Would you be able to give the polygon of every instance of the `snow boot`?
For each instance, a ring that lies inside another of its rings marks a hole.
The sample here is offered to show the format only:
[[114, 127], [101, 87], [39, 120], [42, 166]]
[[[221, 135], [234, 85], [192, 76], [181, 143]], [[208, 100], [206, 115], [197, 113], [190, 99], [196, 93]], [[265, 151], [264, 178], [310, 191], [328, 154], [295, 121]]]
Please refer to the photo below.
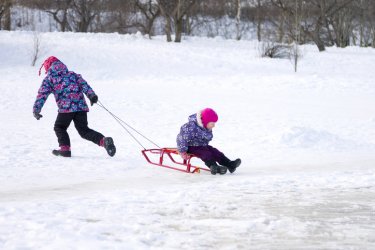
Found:
[[210, 166], [209, 166], [211, 174], [214, 175], [216, 175], [217, 171], [218, 173], [219, 167], [216, 163], [214, 164], [213, 164]]
[[71, 157], [71, 155], [70, 146], [60, 146], [60, 149], [58, 150], [53, 150], [52, 153], [53, 155], [58, 156], [67, 157]]
[[116, 151], [116, 147], [115, 147], [113, 139], [110, 137], [106, 137], [102, 140], [104, 141], [103, 145], [106, 150], [109, 156], [110, 155], [112, 158], [115, 155]]
[[227, 167], [218, 165], [215, 163], [214, 163], [209, 166], [211, 173], [211, 174], [216, 175], [216, 173], [220, 173], [222, 175], [226, 173], [227, 171]]
[[219, 173], [222, 175], [227, 173], [227, 168], [228, 167], [224, 166], [219, 165]]
[[228, 169], [230, 173], [231, 173], [235, 172], [236, 168], [240, 166], [241, 162], [241, 159], [237, 158], [239, 159], [233, 160], [235, 161], [230, 161], [230, 163], [228, 165]]

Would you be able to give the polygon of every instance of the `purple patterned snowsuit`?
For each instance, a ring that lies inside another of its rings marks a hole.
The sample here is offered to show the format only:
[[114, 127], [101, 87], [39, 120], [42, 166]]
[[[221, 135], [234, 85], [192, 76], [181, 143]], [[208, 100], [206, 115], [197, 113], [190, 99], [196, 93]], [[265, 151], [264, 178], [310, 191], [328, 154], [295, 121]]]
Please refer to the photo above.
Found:
[[33, 107], [33, 113], [40, 113], [49, 95], [53, 92], [58, 108], [58, 115], [54, 124], [54, 128], [59, 144], [61, 148], [70, 148], [70, 139], [67, 130], [71, 122], [73, 121], [76, 128], [81, 137], [90, 141], [100, 146], [104, 137], [102, 134], [88, 127], [87, 116], [89, 109], [84, 97], [85, 93], [89, 98], [96, 95], [95, 93], [85, 80], [80, 75], [68, 70], [66, 66], [61, 61], [57, 60], [51, 66], [48, 70], [47, 76], [44, 79], [40, 88], [39, 88], [37, 97]]
[[227, 166], [230, 161], [224, 154], [217, 149], [213, 147], [208, 145], [213, 137], [212, 131], [204, 127], [199, 115], [195, 114], [189, 116], [189, 122], [185, 124], [181, 127], [180, 132], [177, 137], [177, 147], [179, 152], [182, 153], [186, 152], [193, 154], [201, 159], [205, 162], [207, 166], [211, 166], [212, 162], [217, 162], [221, 165]]

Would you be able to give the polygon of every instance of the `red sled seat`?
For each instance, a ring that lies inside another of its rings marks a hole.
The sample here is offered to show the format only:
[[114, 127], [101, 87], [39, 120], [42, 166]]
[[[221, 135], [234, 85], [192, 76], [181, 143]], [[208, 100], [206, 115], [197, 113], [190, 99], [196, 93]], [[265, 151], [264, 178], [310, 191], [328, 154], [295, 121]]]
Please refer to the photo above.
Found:
[[211, 171], [207, 168], [204, 168], [192, 165], [190, 160], [195, 157], [193, 154], [188, 154], [189, 158], [186, 160], [182, 159], [179, 154], [177, 148], [160, 148], [158, 149], [146, 149], [141, 151], [143, 155], [149, 163], [154, 165], [172, 169], [179, 171], [190, 173], [200, 173], [200, 170]]

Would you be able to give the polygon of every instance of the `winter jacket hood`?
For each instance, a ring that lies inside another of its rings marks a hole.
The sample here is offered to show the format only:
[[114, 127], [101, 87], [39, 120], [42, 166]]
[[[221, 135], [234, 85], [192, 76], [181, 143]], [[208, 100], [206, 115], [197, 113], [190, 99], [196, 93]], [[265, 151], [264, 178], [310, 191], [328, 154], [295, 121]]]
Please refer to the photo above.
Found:
[[189, 122], [193, 122], [197, 124], [199, 127], [204, 128], [201, 117], [201, 115], [199, 112], [195, 114], [189, 116], [188, 120]]
[[49, 76], [60, 75], [64, 75], [68, 73], [69, 72], [67, 66], [63, 63], [61, 61], [57, 60], [58, 61], [53, 62], [51, 66], [48, 71], [47, 76], [47, 77]]

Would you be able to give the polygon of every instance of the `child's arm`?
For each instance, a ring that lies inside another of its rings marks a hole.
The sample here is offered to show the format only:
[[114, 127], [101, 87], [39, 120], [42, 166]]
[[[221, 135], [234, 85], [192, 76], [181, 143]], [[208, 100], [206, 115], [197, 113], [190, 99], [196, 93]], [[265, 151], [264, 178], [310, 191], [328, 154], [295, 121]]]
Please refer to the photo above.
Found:
[[95, 93], [88, 83], [84, 80], [80, 74], [76, 74], [77, 78], [77, 82], [81, 87], [83, 93], [89, 98], [96, 95]]
[[181, 153], [185, 153], [189, 150], [188, 149], [189, 142], [191, 142], [193, 138], [193, 134], [192, 132], [194, 129], [189, 122], [181, 127], [180, 133], [177, 138], [177, 142], [178, 152]]
[[186, 153], [188, 149], [188, 142], [186, 138], [185, 138], [183, 134], [182, 136], [181, 133], [178, 137], [177, 142], [178, 152], [181, 153]]
[[47, 99], [49, 95], [52, 91], [52, 88], [47, 78], [45, 78], [42, 83], [41, 87], [39, 88], [37, 97], [35, 102], [33, 106], [33, 113], [40, 113], [43, 107], [43, 106]]

